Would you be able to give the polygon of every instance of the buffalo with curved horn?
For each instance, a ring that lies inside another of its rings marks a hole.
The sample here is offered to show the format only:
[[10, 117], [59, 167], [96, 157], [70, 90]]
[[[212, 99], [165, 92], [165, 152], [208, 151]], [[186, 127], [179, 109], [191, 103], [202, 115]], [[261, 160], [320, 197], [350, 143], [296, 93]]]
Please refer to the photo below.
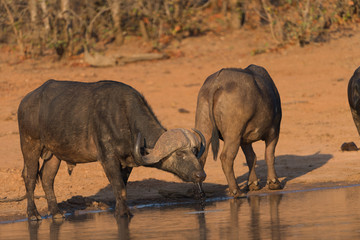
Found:
[[[102, 165], [106, 175], [112, 186], [116, 200], [115, 216], [132, 216], [126, 204], [126, 185], [133, 167], [142, 166], [148, 166], [158, 168], [173, 173], [184, 181], [198, 183], [202, 182], [206, 176], [198, 160], [204, 151], [206, 145], [203, 135], [197, 130], [177, 129], [167, 130], [162, 126], [141, 94], [131, 87], [123, 83], [112, 81], [104, 81], [89, 83], [49, 80], [38, 88], [26, 95], [19, 105], [18, 118], [21, 148], [24, 159], [23, 176], [27, 194], [27, 212], [29, 220], [37, 220], [41, 219], [34, 202], [34, 190], [37, 179], [40, 175], [43, 188], [45, 192], [49, 210], [54, 218], [63, 217], [63, 213], [59, 210], [53, 188], [54, 180], [62, 160], [68, 164], [70, 174], [75, 164], [99, 161]], [[39, 171], [39, 157], [44, 159], [43, 165]]]

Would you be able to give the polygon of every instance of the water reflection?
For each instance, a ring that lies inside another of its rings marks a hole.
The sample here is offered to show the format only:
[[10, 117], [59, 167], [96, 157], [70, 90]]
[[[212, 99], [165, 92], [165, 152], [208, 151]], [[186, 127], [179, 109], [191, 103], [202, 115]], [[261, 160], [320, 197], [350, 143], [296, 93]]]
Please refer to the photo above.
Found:
[[207, 230], [206, 226], [205, 211], [205, 205], [203, 204], [196, 204], [195, 206], [195, 210], [199, 212], [197, 215], [197, 217], [199, 228], [199, 237], [198, 239], [202, 240], [206, 240], [207, 238]]
[[118, 231], [118, 239], [123, 240], [130, 239], [129, 229], [129, 225], [130, 221], [127, 219], [123, 218], [121, 219], [116, 219], [117, 223]]
[[[31, 240], [36, 239], [38, 239], [38, 232], [41, 222], [33, 221], [28, 221], [28, 227], [29, 235]], [[50, 230], [51, 232], [51, 229]]]
[[[269, 219], [271, 226], [270, 228], [271, 232], [271, 239], [282, 239], [281, 234], [280, 228], [279, 207], [282, 198], [282, 194], [273, 194], [265, 197], [261, 197], [256, 195], [247, 197], [248, 206], [241, 206], [247, 203], [242, 199], [229, 199], [230, 208], [229, 206], [230, 214], [227, 228], [224, 232], [224, 236], [220, 236], [226, 239], [239, 239], [245, 234], [241, 231], [247, 231], [250, 239], [256, 239], [269, 238], [269, 236], [262, 236], [261, 233], [264, 232], [258, 229], [262, 226], [261, 219], [261, 200], [264, 202], [268, 201], [269, 207], [269, 211], [270, 219]], [[246, 210], [249, 208], [250, 212], [249, 221], [244, 218], [247, 213]], [[248, 226], [240, 228], [244, 225], [243, 222], [248, 222]], [[266, 207], [264, 207], [264, 210], [267, 210]]]
[[[94, 214], [92, 213], [76, 215], [77, 216], [71, 216], [66, 219], [46, 219], [42, 221], [38, 222], [31, 221], [27, 221], [28, 229], [30, 240], [48, 239], [52, 240], [67, 239], [71, 239], [74, 237], [77, 239], [113, 239], [111, 238], [123, 240], [130, 239], [129, 229], [129, 225], [130, 221], [124, 218], [118, 219], [113, 218], [109, 212], [102, 212], [104, 213]], [[103, 232], [103, 224], [98, 224], [98, 220], [102, 221], [103, 217], [105, 221], [104, 224], [111, 224], [110, 232], [104, 234], [102, 238], [99, 232]], [[88, 227], [85, 227], [85, 232], [83, 232], [80, 225], [85, 225], [89, 223]], [[45, 230], [48, 226], [49, 230], [48, 238]], [[115, 230], [115, 226], [117, 226], [117, 235], [111, 230]], [[95, 228], [93, 228], [94, 223], [92, 222], [97, 222]], [[94, 236], [91, 232], [93, 231], [97, 232]], [[23, 238], [12, 238], [6, 239], [21, 239]], [[40, 228], [40, 226], [44, 226], [44, 228]], [[79, 227], [81, 231], [77, 231]]]
[[226, 231], [223, 232], [225, 232], [225, 236], [223, 236], [227, 239], [239, 239], [239, 230], [240, 232], [239, 225], [240, 208], [241, 204], [245, 201], [242, 199], [231, 199], [229, 200], [230, 204], [230, 212], [229, 225]]
[[53, 240], [64, 239], [202, 239], [301, 239], [309, 238], [352, 239], [360, 238], [360, 204], [358, 200], [360, 196], [360, 187], [347, 188], [282, 194], [258, 195], [247, 196], [249, 198], [209, 202], [204, 206], [199, 204], [171, 207], [132, 209], [134, 216], [130, 221], [123, 219], [116, 220], [111, 212], [89, 213], [79, 212], [62, 220], [45, 219], [41, 222], [20, 222], [9, 224], [0, 224], [0, 239], [49, 239]]
[[[60, 219], [61, 220], [55, 219], [57, 220], [52, 220], [49, 231], [51, 240], [54, 239], [54, 240], [59, 239], [60, 227], [64, 222], [66, 220]], [[28, 221], [28, 227], [29, 235], [31, 240], [38, 240], [39, 238], [39, 230], [40, 226], [42, 223], [42, 221], [39, 222], [35, 221]]]
[[272, 239], [283, 239], [281, 235], [280, 221], [279, 210], [279, 206], [282, 199], [283, 195], [271, 195], [269, 197], [270, 203], [270, 207], [271, 227], [271, 233]]

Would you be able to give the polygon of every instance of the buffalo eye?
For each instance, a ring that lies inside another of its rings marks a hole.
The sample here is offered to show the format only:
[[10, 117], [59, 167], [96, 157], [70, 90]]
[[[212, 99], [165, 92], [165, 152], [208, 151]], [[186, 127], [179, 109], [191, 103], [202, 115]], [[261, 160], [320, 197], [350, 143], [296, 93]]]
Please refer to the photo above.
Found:
[[176, 154], [177, 157], [183, 157], [184, 153], [181, 151], [177, 151]]

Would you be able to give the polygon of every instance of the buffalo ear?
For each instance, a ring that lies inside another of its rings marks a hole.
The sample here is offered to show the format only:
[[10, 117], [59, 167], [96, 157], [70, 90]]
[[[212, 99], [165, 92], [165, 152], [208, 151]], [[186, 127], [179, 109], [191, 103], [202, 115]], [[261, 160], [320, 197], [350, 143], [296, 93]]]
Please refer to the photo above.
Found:
[[145, 147], [140, 147], [140, 154], [143, 156], [147, 155], [151, 153], [153, 149], [147, 147], [146, 139], [144, 137], [144, 144], [143, 146]]
[[[141, 135], [138, 134], [138, 138], [137, 138], [135, 146], [134, 157], [136, 156], [136, 161], [142, 165], [149, 165], [154, 164], [171, 155], [175, 151], [184, 147], [186, 148], [191, 146], [191, 142], [189, 138], [196, 138], [194, 133], [188, 130], [184, 129], [173, 129], [164, 132], [158, 139], [155, 144], [154, 148], [149, 151], [149, 154], [143, 156], [140, 152], [140, 141]], [[198, 133], [203, 143], [205, 140], [199, 131]], [[203, 151], [201, 147], [199, 152]]]
[[200, 148], [196, 156], [199, 159], [203, 154], [205, 152], [206, 142], [205, 138], [202, 133], [198, 130], [194, 128], [191, 129], [198, 134], [200, 136], [201, 142]]
[[149, 148], [144, 147], [146, 148], [143, 149], [143, 155], [146, 155], [151, 154], [153, 149]]
[[161, 158], [157, 158], [150, 155], [150, 154], [152, 151], [152, 149], [146, 148], [144, 147], [143, 149], [140, 145], [140, 144], [142, 137], [140, 131], [137, 136], [136, 143], [135, 142], [134, 152], [133, 154], [135, 163], [139, 166], [144, 165], [150, 165], [158, 162], [162, 159]]
[[139, 132], [137, 136], [137, 138], [135, 144], [133, 153], [133, 157], [135, 162], [138, 166], [143, 165], [144, 165], [144, 163], [142, 157], [140, 144], [141, 138], [141, 133]]

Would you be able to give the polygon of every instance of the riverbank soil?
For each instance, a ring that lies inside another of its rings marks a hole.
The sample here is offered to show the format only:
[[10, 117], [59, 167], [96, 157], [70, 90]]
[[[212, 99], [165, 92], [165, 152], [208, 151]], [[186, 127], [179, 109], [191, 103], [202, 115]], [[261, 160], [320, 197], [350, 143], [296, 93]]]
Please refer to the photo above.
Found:
[[[206, 77], [224, 67], [239, 67], [244, 68], [250, 64], [256, 64], [265, 67], [273, 78], [281, 97], [283, 114], [280, 137], [276, 151], [276, 169], [285, 191], [295, 189], [360, 183], [360, 153], [356, 151], [341, 151], [340, 147], [345, 142], [354, 142], [360, 146], [360, 140], [352, 119], [347, 99], [347, 84], [354, 71], [360, 64], [360, 33], [355, 29], [333, 35], [328, 43], [313, 43], [304, 47], [294, 45], [278, 48], [271, 45], [272, 40], [260, 30], [241, 30], [223, 34], [209, 34], [200, 37], [184, 39], [180, 42], [175, 42], [164, 51], [171, 57], [163, 60], [138, 62], [124, 65], [104, 68], [94, 68], [85, 63], [82, 55], [63, 59], [59, 61], [52, 55], [36, 59], [22, 59], [9, 46], [1, 46], [0, 53], [0, 197], [9, 199], [24, 196], [25, 189], [21, 174], [23, 162], [19, 141], [17, 122], [17, 108], [22, 98], [28, 93], [49, 79], [72, 80], [91, 82], [106, 79], [120, 81], [132, 86], [144, 95], [162, 124], [167, 128], [192, 128], [194, 124], [197, 94]], [[77, 165], [71, 176], [68, 175], [66, 163], [62, 163], [55, 181], [55, 192], [61, 208], [68, 211], [82, 209], [106, 209], [115, 201], [106, 177], [99, 163]], [[182, 182], [171, 174], [152, 168], [139, 167], [134, 169], [130, 177], [128, 187], [128, 200], [130, 207], [142, 203], [155, 203], [191, 199], [192, 184]], [[221, 168], [221, 161], [213, 161], [210, 153], [205, 168], [207, 175], [204, 187], [208, 197], [226, 195], [227, 182]], [[0, 203], [0, 220], [7, 220], [23, 218], [26, 212], [26, 200], [16, 202]], [[109, 49], [107, 53], [135, 54], [149, 52], [152, 46], [134, 38], [121, 47]], [[257, 142], [253, 146], [258, 158], [257, 171], [263, 187], [266, 181], [266, 165], [264, 159], [264, 142]], [[236, 158], [234, 167], [238, 183], [242, 188], [245, 184], [248, 170], [244, 156], [240, 150]], [[47, 205], [44, 197], [35, 201], [41, 214], [47, 214]], [[44, 196], [41, 184], [37, 184], [36, 196]]]

